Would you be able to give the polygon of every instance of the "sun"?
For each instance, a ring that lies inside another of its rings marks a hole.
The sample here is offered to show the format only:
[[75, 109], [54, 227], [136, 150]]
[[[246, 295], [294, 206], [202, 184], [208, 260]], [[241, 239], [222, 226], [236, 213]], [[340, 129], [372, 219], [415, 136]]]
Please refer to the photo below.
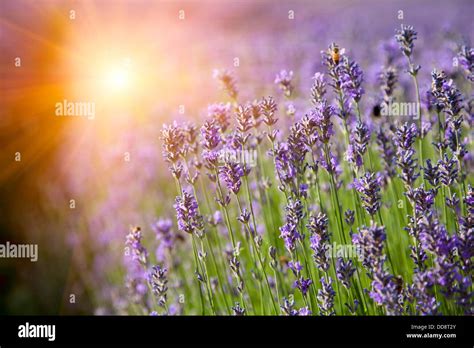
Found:
[[122, 62], [109, 64], [104, 70], [103, 75], [103, 86], [106, 92], [122, 92], [126, 91], [132, 87], [133, 77], [133, 73], [131, 69], [130, 60], [125, 58]]
[[129, 75], [127, 71], [123, 69], [117, 68], [119, 69], [112, 69], [106, 74], [105, 81], [106, 87], [108, 87], [113, 90], [124, 90], [129, 84]]

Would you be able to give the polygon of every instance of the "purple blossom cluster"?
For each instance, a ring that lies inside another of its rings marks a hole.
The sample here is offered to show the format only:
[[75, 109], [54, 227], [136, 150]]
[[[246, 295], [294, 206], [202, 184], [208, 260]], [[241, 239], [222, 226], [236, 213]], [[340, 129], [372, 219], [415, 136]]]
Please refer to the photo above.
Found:
[[[412, 26], [402, 25], [393, 38], [383, 46], [383, 66], [375, 66], [365, 74], [353, 55], [334, 42], [322, 52], [321, 63], [326, 73], [314, 72], [307, 105], [301, 96], [300, 80], [293, 71], [281, 70], [276, 76], [273, 88], [283, 94], [280, 100], [270, 96], [244, 98], [246, 91], [239, 93], [233, 73], [223, 70], [215, 74], [230, 101], [210, 104], [202, 126], [171, 124], [162, 130], [163, 154], [175, 179], [178, 194], [174, 205], [178, 231], [187, 233], [178, 247], [189, 251], [192, 264], [180, 272], [192, 269], [195, 275], [195, 298], [203, 313], [238, 315], [260, 314], [307, 315], [363, 314], [408, 315], [472, 314], [472, 257], [474, 210], [473, 190], [470, 184], [472, 165], [468, 149], [472, 146], [467, 135], [471, 125], [467, 119], [469, 106], [463, 93], [472, 81], [472, 49], [463, 46], [454, 54], [461, 64], [462, 74], [433, 69], [430, 80], [417, 62], [422, 53], [414, 50], [418, 34]], [[158, 265], [151, 269], [149, 283], [161, 308], [169, 301], [168, 281], [172, 272], [182, 267], [169, 256], [179, 243], [171, 220], [160, 220], [153, 226], [159, 242]], [[387, 117], [380, 110], [413, 95], [417, 98], [417, 118]], [[142, 246], [140, 230], [135, 230], [126, 238], [135, 258], [147, 270], [147, 250]], [[220, 158], [221, 151], [238, 152], [255, 151], [258, 155], [254, 167], [244, 160]], [[427, 94], [422, 107], [420, 90]]]

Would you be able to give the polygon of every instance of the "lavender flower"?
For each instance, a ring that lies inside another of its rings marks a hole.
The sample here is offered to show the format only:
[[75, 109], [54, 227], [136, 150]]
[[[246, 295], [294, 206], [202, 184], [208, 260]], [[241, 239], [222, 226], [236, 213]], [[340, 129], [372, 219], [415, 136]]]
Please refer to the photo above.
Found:
[[154, 231], [159, 242], [159, 244], [156, 252], [156, 256], [159, 261], [164, 261], [166, 252], [172, 249], [176, 241], [180, 235], [173, 233], [172, 228], [172, 221], [169, 219], [160, 219], [152, 225], [152, 228]]
[[398, 128], [395, 134], [395, 142], [398, 147], [403, 150], [410, 150], [413, 145], [415, 141], [418, 134], [418, 130], [416, 126], [417, 125], [413, 123], [409, 125], [407, 124], [409, 123], [404, 123], [400, 128]]
[[450, 125], [451, 129], [455, 132], [459, 131], [460, 126], [462, 122], [462, 115], [459, 115], [463, 107], [462, 102], [463, 102], [461, 94], [454, 84], [452, 80], [447, 80], [446, 74], [442, 71], [437, 71], [435, 68], [432, 72], [431, 96], [432, 94], [438, 111], [445, 111], [447, 118], [446, 123]]
[[163, 141], [163, 155], [166, 161], [172, 163], [176, 163], [183, 154], [184, 152], [184, 139], [185, 141], [183, 130], [175, 121], [172, 125], [164, 125], [161, 134], [161, 138]]
[[290, 71], [282, 70], [276, 75], [274, 83], [278, 85], [280, 89], [284, 92], [285, 97], [290, 97], [294, 88], [292, 84], [293, 76], [293, 71]]
[[204, 227], [203, 222], [203, 218], [198, 212], [198, 205], [196, 200], [194, 196], [183, 190], [182, 195], [176, 197], [176, 202], [174, 206], [177, 215], [178, 225], [178, 229], [189, 234], [196, 233], [200, 233]]
[[412, 186], [419, 174], [416, 170], [417, 168], [417, 161], [414, 157], [415, 152], [412, 148], [414, 142], [418, 133], [415, 123], [408, 126], [408, 123], [404, 123], [396, 132], [395, 137], [395, 142], [398, 147], [397, 152], [397, 163], [400, 168], [402, 172], [401, 177], [407, 186]]
[[427, 272], [419, 272], [414, 274], [413, 285], [409, 289], [410, 293], [416, 301], [416, 309], [420, 314], [425, 315], [435, 315], [438, 313], [439, 303], [437, 303], [436, 298], [432, 294], [431, 290], [434, 284], [431, 279], [433, 277]]
[[378, 77], [380, 82], [380, 87], [382, 91], [383, 95], [384, 104], [388, 105], [393, 102], [394, 98], [393, 94], [398, 80], [397, 72], [395, 68], [391, 66], [383, 69], [380, 73]]
[[234, 307], [233, 305], [232, 309], [233, 311], [235, 316], [244, 316], [246, 309], [241, 307], [239, 302], [236, 302]]
[[381, 204], [380, 189], [380, 178], [375, 173], [367, 172], [358, 180], [354, 180], [354, 186], [359, 193], [361, 197], [362, 203], [363, 206], [370, 215], [374, 216], [380, 208]]
[[140, 227], [133, 227], [129, 233], [126, 238], [126, 246], [129, 247], [132, 254], [132, 260], [138, 261], [141, 265], [145, 266], [147, 264], [148, 254], [146, 249], [142, 243], [142, 235]]
[[303, 206], [300, 200], [292, 200], [290, 199], [285, 209], [286, 211], [286, 223], [280, 229], [280, 236], [284, 241], [287, 249], [291, 254], [295, 249], [297, 240], [302, 238], [301, 234], [297, 230], [299, 223], [303, 216]]
[[296, 177], [298, 169], [294, 166], [291, 160], [291, 156], [288, 144], [284, 142], [276, 144], [273, 154], [275, 160], [275, 165], [279, 178], [282, 182], [282, 184], [291, 184], [293, 182], [293, 178]]
[[312, 280], [308, 278], [300, 277], [294, 283], [294, 287], [299, 289], [304, 297], [307, 293], [311, 284], [312, 284]]
[[250, 104], [249, 105], [250, 113], [253, 121], [252, 126], [256, 128], [262, 123], [261, 116], [263, 115], [262, 110], [260, 103], [256, 100], [255, 100]]
[[226, 131], [230, 125], [231, 107], [230, 103], [218, 103], [212, 104], [208, 107], [208, 116], [216, 122], [222, 132]]
[[370, 132], [367, 126], [362, 122], [358, 121], [355, 128], [350, 137], [351, 141], [348, 147], [347, 152], [347, 160], [352, 163], [358, 167], [363, 166], [363, 157], [367, 150], [368, 145], [370, 140]]
[[457, 55], [459, 63], [464, 69], [467, 75], [468, 80], [469, 80], [474, 83], [474, 48], [470, 47], [466, 45], [462, 45]]
[[426, 165], [423, 169], [424, 175], [424, 179], [426, 180], [432, 185], [435, 192], [437, 191], [439, 187], [440, 179], [438, 171], [438, 164], [432, 165], [430, 158], [426, 161]]
[[396, 31], [395, 37], [399, 45], [400, 49], [406, 57], [410, 59], [412, 55], [414, 46], [414, 42], [417, 38], [417, 33], [412, 26], [406, 26], [402, 24], [401, 29]]
[[242, 294], [244, 289], [244, 281], [242, 276], [240, 266], [241, 266], [240, 262], [236, 256], [232, 256], [229, 260], [229, 263], [231, 270], [235, 277], [237, 281], [237, 288], [236, 288], [239, 293]]
[[315, 119], [312, 114], [308, 115], [305, 115], [301, 121], [300, 120], [301, 128], [301, 129], [304, 135], [303, 140], [306, 146], [310, 149], [312, 149], [316, 144], [318, 140], [318, 126]]
[[314, 106], [316, 106], [323, 101], [323, 99], [326, 93], [326, 83], [324, 79], [324, 74], [318, 72], [314, 75], [313, 80], [314, 80], [313, 84], [311, 88], [311, 102], [312, 102]]
[[225, 183], [227, 187], [232, 193], [236, 194], [240, 191], [241, 183], [241, 179], [244, 175], [244, 171], [241, 165], [237, 163], [228, 161], [224, 165], [219, 168], [219, 173], [220, 177]]
[[345, 120], [350, 116], [351, 112], [350, 100], [343, 91], [343, 84], [345, 80], [345, 69], [342, 63], [346, 59], [344, 49], [340, 49], [338, 45], [333, 42], [326, 51], [321, 52], [323, 60], [323, 63], [327, 68], [331, 81], [330, 85], [334, 90], [338, 99], [338, 110], [336, 113], [340, 118]]
[[271, 126], [275, 124], [276, 123], [278, 119], [274, 117], [275, 113], [277, 109], [277, 105], [272, 97], [267, 97], [269, 98], [262, 98], [260, 105], [263, 115], [263, 121], [267, 126]]
[[373, 276], [372, 289], [370, 293], [370, 297], [379, 305], [383, 305], [385, 307], [387, 315], [401, 315], [403, 312], [403, 296], [402, 289], [392, 275], [385, 272], [379, 270], [379, 271], [374, 273]]
[[382, 269], [385, 258], [383, 251], [384, 243], [386, 239], [385, 227], [379, 227], [373, 221], [370, 227], [364, 226], [358, 229], [359, 234], [354, 234], [352, 237], [353, 244], [359, 248], [363, 252], [364, 258], [362, 264], [368, 269], [371, 274], [379, 271]]
[[296, 277], [300, 276], [301, 271], [303, 268], [300, 262], [299, 261], [293, 262], [295, 261], [290, 261], [288, 264], [288, 266], [292, 271], [295, 276]]
[[321, 158], [321, 165], [330, 175], [334, 175], [336, 180], [339, 175], [340, 175], [342, 171], [340, 167], [338, 158], [329, 150], [328, 152], [329, 152], [327, 156], [329, 157], [329, 164], [323, 153], [323, 158]]
[[362, 71], [359, 66], [355, 61], [351, 61], [346, 56], [343, 62], [343, 71], [341, 75], [341, 84], [342, 88], [348, 97], [353, 99], [356, 103], [360, 101], [361, 98], [364, 93], [364, 89], [361, 87], [363, 80], [363, 75]]
[[323, 100], [315, 106], [315, 107], [312, 111], [311, 116], [313, 117], [318, 133], [318, 139], [324, 144], [328, 144], [330, 137], [334, 134], [332, 120], [331, 122], [331, 117], [335, 114], [334, 107], [328, 104], [326, 100]]
[[328, 218], [324, 213], [320, 213], [316, 216], [310, 215], [307, 227], [311, 235], [310, 238], [310, 247], [313, 252], [313, 257], [318, 268], [325, 272], [329, 269], [329, 265], [330, 266], [327, 253], [330, 236], [327, 229], [328, 225]]
[[350, 226], [352, 226], [353, 225], [355, 220], [354, 215], [354, 211], [348, 209], [344, 212], [345, 218], [345, 222]]
[[467, 193], [464, 199], [464, 202], [466, 206], [467, 214], [460, 219], [460, 224], [458, 240], [458, 245], [459, 255], [461, 262], [461, 266], [463, 270], [466, 274], [470, 274], [472, 271], [472, 258], [473, 254], [472, 245], [474, 245], [474, 191], [471, 185], [468, 185]]
[[283, 303], [280, 307], [283, 313], [288, 316], [294, 316], [298, 315], [298, 311], [294, 309], [294, 300], [292, 299], [283, 298], [282, 303]]
[[249, 211], [245, 208], [243, 208], [241, 213], [237, 219], [237, 220], [241, 222], [242, 224], [247, 225], [249, 221], [251, 216]]
[[430, 95], [433, 99], [433, 103], [436, 108], [439, 113], [444, 109], [445, 105], [444, 87], [447, 82], [447, 77], [444, 71], [439, 71], [434, 69], [431, 74], [432, 80], [431, 84]]
[[381, 126], [377, 132], [377, 143], [379, 147], [380, 151], [381, 157], [384, 163], [385, 175], [391, 178], [395, 176], [396, 170], [395, 171], [396, 157], [396, 153], [394, 145], [390, 138], [389, 138], [386, 133], [388, 131]]
[[353, 275], [356, 269], [355, 268], [351, 259], [346, 261], [342, 258], [338, 258], [336, 264], [336, 269], [337, 277], [341, 282], [347, 289], [350, 287], [350, 282]]
[[319, 269], [324, 272], [327, 272], [330, 266], [328, 258], [328, 247], [329, 247], [328, 243], [323, 241], [321, 235], [315, 234], [310, 236], [310, 247], [313, 252], [313, 257], [316, 264]]
[[457, 163], [454, 158], [449, 159], [446, 153], [442, 160], [438, 160], [438, 171], [439, 179], [442, 184], [446, 186], [450, 186], [454, 183], [458, 176], [458, 172]]
[[202, 142], [203, 147], [208, 150], [213, 150], [217, 148], [222, 141], [220, 133], [220, 129], [218, 124], [215, 119], [205, 122], [201, 128]]
[[317, 298], [319, 302], [318, 306], [320, 311], [321, 315], [328, 316], [335, 315], [334, 306], [335, 291], [333, 290], [331, 277], [327, 277], [327, 280], [323, 277], [320, 279], [322, 287], [318, 292]]
[[423, 184], [421, 187], [413, 189], [410, 187], [406, 193], [405, 193], [408, 198], [418, 213], [422, 213], [430, 210], [434, 203], [435, 194], [433, 190], [425, 190]]
[[167, 289], [168, 291], [167, 282], [168, 284], [167, 275], [167, 269], [157, 265], [152, 267], [152, 270], [149, 275], [149, 281], [152, 287], [153, 292], [156, 296], [158, 301], [159, 306], [163, 307], [166, 305], [167, 297]]
[[418, 177], [420, 173], [416, 171], [417, 167], [417, 161], [414, 157], [415, 152], [412, 148], [408, 150], [398, 150], [398, 156], [397, 163], [401, 170], [401, 174], [400, 177], [407, 186], [412, 186]]
[[236, 81], [233, 75], [229, 71], [225, 70], [214, 70], [213, 75], [213, 77], [219, 81], [221, 85], [221, 88], [226, 91], [229, 96], [234, 100], [236, 100], [238, 95], [238, 91], [236, 85]]
[[298, 315], [301, 316], [311, 316], [312, 314], [311, 309], [310, 311], [309, 307], [303, 307], [298, 310]]
[[288, 265], [289, 267], [292, 271], [297, 279], [294, 283], [294, 287], [299, 289], [304, 297], [306, 295], [309, 288], [312, 283], [312, 279], [302, 277], [301, 272], [302, 268], [303, 268], [299, 261], [296, 262], [290, 261]]
[[241, 133], [245, 133], [251, 129], [253, 125], [253, 120], [251, 111], [252, 111], [250, 107], [248, 106], [239, 105], [237, 108], [236, 113], [237, 130]]

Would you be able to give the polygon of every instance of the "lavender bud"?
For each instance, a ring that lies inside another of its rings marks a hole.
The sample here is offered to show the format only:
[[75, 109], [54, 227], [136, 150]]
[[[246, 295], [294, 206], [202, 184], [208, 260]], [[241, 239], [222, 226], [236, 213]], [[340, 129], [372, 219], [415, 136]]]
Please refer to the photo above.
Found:
[[149, 281], [152, 287], [153, 292], [157, 297], [158, 303], [161, 307], [165, 306], [167, 298], [167, 289], [168, 291], [167, 282], [168, 284], [167, 275], [167, 269], [157, 265], [152, 268], [152, 270], [149, 275]]
[[402, 24], [401, 29], [396, 31], [395, 39], [399, 44], [400, 49], [407, 58], [411, 58], [413, 51], [414, 46], [414, 42], [417, 38], [417, 33], [412, 26], [406, 26]]
[[279, 74], [278, 73], [276, 77], [274, 83], [278, 85], [280, 89], [284, 92], [285, 97], [290, 97], [294, 88], [292, 84], [293, 76], [293, 71], [291, 71], [281, 70]]
[[276, 123], [278, 119], [274, 117], [274, 115], [277, 109], [277, 105], [272, 97], [267, 97], [269, 98], [262, 98], [260, 105], [263, 115], [263, 121], [267, 126], [271, 126], [275, 124]]
[[355, 268], [353, 264], [352, 260], [345, 261], [343, 258], [338, 258], [336, 264], [336, 268], [337, 278], [340, 280], [344, 287], [349, 288], [351, 279], [356, 269]]
[[335, 315], [334, 306], [335, 291], [333, 290], [331, 277], [327, 276], [327, 280], [323, 277], [320, 279], [322, 287], [318, 292], [317, 298], [319, 302], [318, 306], [320, 310], [321, 315], [328, 316]]
[[234, 307], [233, 305], [232, 309], [233, 311], [235, 316], [244, 316], [246, 309], [241, 307], [239, 302], [236, 302]]
[[238, 95], [238, 91], [236, 85], [236, 81], [232, 74], [229, 71], [225, 70], [214, 70], [213, 75], [213, 77], [219, 81], [221, 85], [221, 88], [226, 91], [229, 96], [234, 100], [236, 100]]
[[354, 186], [359, 193], [362, 201], [362, 205], [371, 216], [374, 216], [380, 208], [381, 204], [380, 187], [380, 180], [378, 176], [374, 173], [367, 172], [358, 180], [354, 180]]

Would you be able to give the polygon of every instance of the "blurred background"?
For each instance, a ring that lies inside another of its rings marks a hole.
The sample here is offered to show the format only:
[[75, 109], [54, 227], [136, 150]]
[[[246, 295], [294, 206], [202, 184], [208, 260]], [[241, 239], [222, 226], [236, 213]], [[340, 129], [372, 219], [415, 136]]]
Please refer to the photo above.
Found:
[[[464, 1], [274, 1], [213, 0], [195, 1], [29, 1], [3, 0], [0, 4], [0, 243], [38, 244], [39, 258], [36, 264], [28, 260], [0, 259], [0, 314], [104, 314], [119, 306], [123, 275], [118, 272], [126, 234], [131, 225], [150, 226], [160, 215], [171, 216], [169, 175], [161, 157], [160, 130], [163, 124], [176, 119], [196, 120], [205, 116], [207, 104], [226, 99], [211, 76], [213, 69], [227, 68], [236, 75], [243, 100], [278, 93], [273, 81], [276, 73], [282, 69], [294, 70], [298, 87], [295, 103], [306, 103], [312, 75], [321, 68], [320, 54], [333, 40], [349, 50], [364, 70], [367, 79], [374, 78], [395, 30], [401, 23], [414, 25], [425, 50], [416, 52], [425, 88], [434, 62], [447, 62], [444, 69], [451, 69], [450, 60], [456, 47], [438, 39], [448, 37], [453, 42], [467, 42], [473, 38], [474, 1]], [[65, 101], [94, 103], [95, 118], [55, 116], [56, 104]], [[69, 301], [71, 293], [75, 295], [75, 304]], [[19, 152], [22, 161], [14, 161]]]

